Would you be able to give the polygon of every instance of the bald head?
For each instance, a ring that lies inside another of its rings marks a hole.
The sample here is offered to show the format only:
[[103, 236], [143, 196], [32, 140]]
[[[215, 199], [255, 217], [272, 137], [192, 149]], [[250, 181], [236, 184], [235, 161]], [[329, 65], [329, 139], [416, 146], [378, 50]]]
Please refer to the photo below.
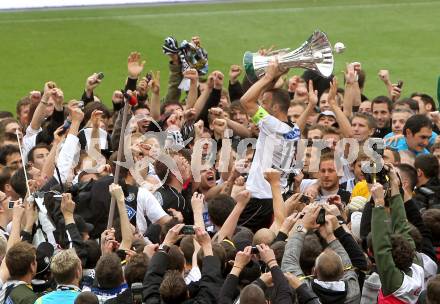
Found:
[[332, 250], [327, 248], [325, 251], [320, 254], [316, 260], [315, 269], [316, 275], [319, 280], [324, 281], [336, 281], [340, 280], [343, 275], [343, 266], [342, 261], [339, 255]]
[[276, 236], [274, 232], [272, 230], [265, 228], [261, 228], [263, 229], [259, 229], [255, 234], [253, 238], [253, 245], [256, 245], [265, 244], [269, 246], [271, 245]]
[[265, 297], [263, 290], [258, 286], [254, 284], [250, 284], [243, 288], [240, 295], [240, 303], [243, 304], [266, 304]]

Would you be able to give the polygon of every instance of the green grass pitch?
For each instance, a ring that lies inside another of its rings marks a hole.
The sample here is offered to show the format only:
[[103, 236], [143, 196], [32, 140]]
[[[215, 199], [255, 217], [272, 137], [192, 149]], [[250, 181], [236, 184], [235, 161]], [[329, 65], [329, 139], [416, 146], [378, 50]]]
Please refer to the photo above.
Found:
[[[118, 7], [0, 12], [0, 54], [1, 58], [0, 87], [0, 110], [9, 110], [15, 112], [16, 101], [33, 89], [41, 89], [45, 81], [54, 80], [64, 91], [66, 100], [80, 97], [87, 76], [94, 72], [103, 71], [106, 77], [96, 92], [109, 105], [112, 91], [122, 87], [126, 74], [126, 60], [130, 51], [139, 50], [147, 61], [146, 70], [161, 70], [162, 95], [166, 91], [167, 69], [167, 59], [162, 53], [161, 46], [166, 36], [173, 35], [179, 42], [196, 34], [201, 36], [203, 46], [208, 50], [210, 70], [221, 69], [226, 75], [230, 64], [236, 63], [241, 64], [243, 53], [248, 50], [255, 51], [261, 47], [274, 45], [278, 48], [296, 48], [317, 28], [326, 32], [332, 44], [343, 41], [347, 48], [345, 54], [335, 55], [336, 64], [334, 73], [340, 75], [346, 62], [360, 61], [367, 74], [366, 96], [374, 97], [385, 92], [383, 84], [377, 78], [378, 69], [386, 68], [390, 70], [392, 81], [404, 80], [404, 95], [414, 91], [423, 91], [435, 96], [440, 64], [440, 23], [438, 19], [440, 8], [440, 1], [406, 0], [385, 1], [381, 0], [293, 0], [288, 1], [254, 1], [202, 3]], [[302, 72], [293, 70], [290, 74]]]

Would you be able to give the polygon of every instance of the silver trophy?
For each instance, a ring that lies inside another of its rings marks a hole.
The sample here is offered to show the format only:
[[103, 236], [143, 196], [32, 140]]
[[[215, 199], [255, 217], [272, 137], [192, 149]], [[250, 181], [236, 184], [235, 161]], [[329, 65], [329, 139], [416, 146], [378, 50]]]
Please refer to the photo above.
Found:
[[281, 68], [302, 68], [312, 70], [317, 72], [324, 77], [328, 77], [332, 74], [334, 65], [334, 60], [332, 51], [332, 47], [325, 33], [318, 30], [316, 30], [301, 46], [294, 50], [288, 48], [274, 51], [263, 56], [258, 53], [246, 52], [243, 58], [243, 63], [247, 78], [252, 84], [263, 76], [270, 61], [277, 59]]

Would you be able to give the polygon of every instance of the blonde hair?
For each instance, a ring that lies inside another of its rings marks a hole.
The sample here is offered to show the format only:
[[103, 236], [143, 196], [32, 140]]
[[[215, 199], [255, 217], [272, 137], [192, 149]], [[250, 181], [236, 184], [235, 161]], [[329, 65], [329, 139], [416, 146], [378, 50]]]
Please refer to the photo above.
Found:
[[75, 278], [76, 274], [76, 270], [81, 266], [81, 262], [73, 248], [67, 250], [63, 250], [57, 253], [52, 259], [50, 266], [50, 268], [55, 280], [59, 284], [71, 284]]

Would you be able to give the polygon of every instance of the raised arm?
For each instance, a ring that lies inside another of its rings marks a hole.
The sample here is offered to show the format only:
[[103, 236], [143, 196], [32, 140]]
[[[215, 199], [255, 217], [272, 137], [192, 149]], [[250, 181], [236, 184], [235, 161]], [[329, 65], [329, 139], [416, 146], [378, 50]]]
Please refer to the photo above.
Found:
[[328, 96], [328, 101], [331, 107], [333, 112], [334, 112], [341, 131], [344, 137], [351, 138], [352, 136], [351, 126], [350, 122], [339, 106], [336, 100], [337, 90], [338, 85], [336, 77], [334, 77], [332, 82], [330, 84], [330, 88]]
[[184, 78], [186, 78], [190, 80], [190, 86], [186, 100], [186, 108], [188, 109], [193, 108], [197, 100], [198, 94], [198, 87], [197, 89], [198, 83], [198, 73], [196, 69], [187, 69], [183, 74]]
[[404, 275], [400, 269], [396, 267], [392, 254], [391, 236], [392, 232], [388, 224], [390, 218], [385, 208], [385, 202], [383, 186], [377, 183], [372, 186], [371, 191], [370, 191], [374, 200], [375, 206], [373, 209], [372, 218], [372, 242], [376, 264], [382, 286], [382, 291], [385, 296], [392, 294], [395, 291], [399, 289], [403, 281]]
[[203, 217], [204, 197], [203, 193], [194, 192], [192, 197], [191, 200], [191, 204], [193, 212], [194, 220], [194, 225], [197, 227], [205, 228]]
[[275, 84], [279, 77], [287, 72], [287, 70], [282, 69], [278, 64], [277, 60], [270, 62], [267, 68], [264, 76], [251, 86], [241, 98], [240, 101], [247, 114], [253, 118], [254, 121], [254, 115], [258, 114], [259, 109], [259, 105], [258, 100], [263, 93]]
[[84, 101], [84, 104], [95, 101], [94, 100], [94, 89], [101, 83], [103, 74], [94, 73], [86, 79], [85, 88], [84, 92], [81, 98], [82, 101]]
[[277, 230], [281, 227], [287, 215], [283, 198], [281, 193], [281, 189], [280, 182], [281, 172], [273, 169], [269, 169], [268, 171], [264, 172], [264, 177], [269, 183], [271, 188], [273, 200], [274, 220], [275, 225]]
[[312, 80], [309, 80], [308, 87], [308, 102], [307, 106], [305, 110], [301, 115], [296, 122], [296, 123], [298, 127], [301, 131], [304, 130], [308, 117], [314, 112], [314, 108], [317, 106], [318, 102], [318, 94], [317, 90], [314, 90], [313, 84]]
[[152, 78], [148, 84], [151, 88], [152, 93], [150, 107], [150, 114], [153, 119], [157, 121], [161, 120], [160, 119], [160, 71], [156, 71], [155, 73], [152, 73]]
[[357, 75], [353, 64], [347, 64], [345, 74], [345, 87], [343, 103], [343, 112], [347, 118], [351, 118], [353, 111], [353, 105], [360, 105], [361, 101], [361, 93], [357, 79]]
[[128, 218], [127, 210], [125, 204], [125, 200], [123, 192], [121, 186], [113, 183], [109, 187], [109, 191], [116, 201], [120, 219], [121, 232], [122, 236], [122, 240], [121, 244], [119, 248], [122, 250], [127, 250], [131, 249], [133, 238], [133, 234], [130, 227], [131, 227], [130, 222]]
[[220, 229], [217, 236], [217, 240], [218, 244], [226, 238], [231, 239], [234, 234], [239, 219], [241, 214], [245, 208], [250, 199], [250, 191], [244, 190], [238, 194], [236, 198], [236, 204], [231, 212]]

